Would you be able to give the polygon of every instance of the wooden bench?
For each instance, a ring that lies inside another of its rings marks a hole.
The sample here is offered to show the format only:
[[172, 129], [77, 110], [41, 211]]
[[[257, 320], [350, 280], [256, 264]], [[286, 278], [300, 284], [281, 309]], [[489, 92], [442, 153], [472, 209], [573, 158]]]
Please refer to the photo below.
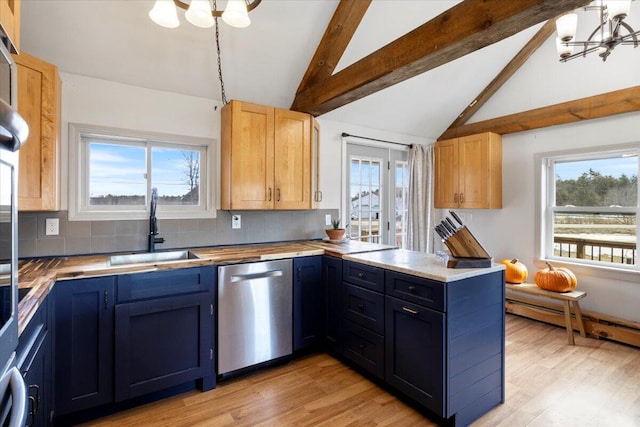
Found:
[[571, 318], [571, 310], [570, 303], [572, 303], [574, 312], [578, 325], [581, 337], [586, 337], [584, 324], [579, 304], [579, 300], [586, 296], [586, 292], [577, 290], [561, 293], [544, 290], [533, 284], [528, 283], [518, 284], [514, 284], [506, 283], [506, 289], [511, 291], [562, 301], [564, 306], [564, 311], [565, 323], [569, 345], [575, 345], [574, 336]]

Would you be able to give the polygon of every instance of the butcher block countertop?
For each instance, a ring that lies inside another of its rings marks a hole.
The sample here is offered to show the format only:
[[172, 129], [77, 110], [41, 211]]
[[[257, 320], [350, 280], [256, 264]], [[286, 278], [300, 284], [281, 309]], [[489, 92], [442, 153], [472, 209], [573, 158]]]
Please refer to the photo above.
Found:
[[463, 268], [457, 269], [449, 268], [433, 254], [399, 249], [399, 250], [349, 254], [345, 254], [342, 258], [348, 260], [386, 269], [443, 282], [451, 282], [506, 269], [504, 265], [497, 263], [493, 263], [491, 267], [481, 268]]
[[342, 243], [335, 243], [323, 240], [303, 241], [198, 248], [189, 249], [199, 258], [174, 261], [110, 266], [107, 260], [112, 254], [47, 258], [23, 260], [19, 261], [19, 288], [32, 288], [18, 305], [19, 334], [21, 333], [46, 297], [56, 281], [112, 275], [166, 270], [189, 267], [232, 264], [326, 254], [337, 257], [341, 257], [351, 254], [374, 251], [383, 251], [396, 248], [392, 246], [347, 240]]

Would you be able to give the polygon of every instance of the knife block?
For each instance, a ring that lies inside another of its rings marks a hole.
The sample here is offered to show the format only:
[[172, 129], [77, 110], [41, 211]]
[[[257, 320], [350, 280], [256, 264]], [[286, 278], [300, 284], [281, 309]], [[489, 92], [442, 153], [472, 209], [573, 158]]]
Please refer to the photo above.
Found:
[[486, 259], [490, 259], [491, 257], [468, 229], [466, 226], [461, 226], [454, 234], [444, 241], [444, 243], [455, 258], [465, 258]]

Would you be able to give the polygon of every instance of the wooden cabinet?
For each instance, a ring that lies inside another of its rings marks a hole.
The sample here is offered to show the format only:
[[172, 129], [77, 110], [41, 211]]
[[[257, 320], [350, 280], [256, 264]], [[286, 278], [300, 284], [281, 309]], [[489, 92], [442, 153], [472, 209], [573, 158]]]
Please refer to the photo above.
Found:
[[[221, 155], [221, 208], [228, 210], [268, 210], [272, 209], [289, 210], [310, 209], [314, 207], [314, 197], [319, 198], [318, 194], [311, 194], [317, 189], [311, 188], [318, 183], [317, 173], [318, 165], [314, 164], [313, 153], [317, 154], [312, 143], [312, 117], [307, 114], [237, 101], [232, 101], [222, 109]], [[319, 133], [313, 132], [319, 139]], [[312, 171], [317, 174], [314, 179]]]
[[312, 203], [312, 207], [315, 209], [319, 208], [319, 205], [322, 200], [322, 193], [320, 189], [320, 157], [319, 153], [320, 145], [320, 127], [318, 122], [312, 117], [311, 153], [311, 173]]
[[317, 347], [323, 342], [323, 317], [324, 313], [322, 304], [323, 298], [323, 290], [321, 278], [322, 256], [293, 258], [293, 350], [298, 351]]
[[55, 411], [57, 416], [67, 414], [108, 403], [113, 402], [113, 329], [115, 276], [56, 282], [55, 313], [55, 322], [56, 336], [54, 345], [55, 349]]
[[20, 32], [21, 24], [20, 26], [21, 14], [21, 0], [0, 0], [0, 26], [4, 35], [8, 40], [8, 44], [3, 40], [4, 44], [9, 46], [12, 52], [17, 53], [19, 52], [20, 42]]
[[435, 145], [435, 162], [434, 183], [435, 187], [434, 204], [435, 208], [492, 209], [502, 208], [502, 143], [500, 135], [493, 133], [484, 133], [448, 140], [438, 141]]
[[59, 174], [60, 152], [60, 95], [61, 85], [57, 67], [25, 53], [14, 55], [18, 71], [18, 111], [29, 125], [29, 135], [25, 145], [21, 148], [19, 157], [18, 206], [20, 211], [53, 211], [60, 210], [60, 183]]

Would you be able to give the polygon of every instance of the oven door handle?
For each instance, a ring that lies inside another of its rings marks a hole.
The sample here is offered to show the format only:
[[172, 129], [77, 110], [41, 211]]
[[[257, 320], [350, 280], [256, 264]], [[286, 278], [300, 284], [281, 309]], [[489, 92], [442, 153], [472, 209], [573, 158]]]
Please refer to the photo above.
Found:
[[7, 427], [22, 427], [25, 425], [27, 413], [27, 396], [25, 383], [17, 367], [13, 367], [8, 371], [6, 375], [10, 375], [9, 383], [9, 387], [11, 391], [12, 401], [11, 413]]
[[0, 99], [0, 144], [11, 151], [16, 151], [23, 145], [27, 138], [29, 133], [28, 123], [8, 104], [4, 100]]

